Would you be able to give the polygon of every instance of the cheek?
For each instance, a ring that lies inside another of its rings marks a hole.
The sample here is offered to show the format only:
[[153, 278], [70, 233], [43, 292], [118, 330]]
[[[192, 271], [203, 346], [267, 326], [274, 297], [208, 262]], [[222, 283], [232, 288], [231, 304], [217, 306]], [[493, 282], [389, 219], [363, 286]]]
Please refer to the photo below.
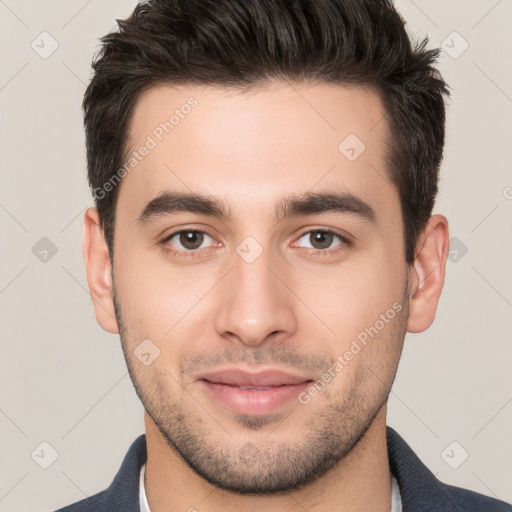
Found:
[[345, 396], [348, 388], [368, 397], [382, 396], [389, 388], [393, 380], [400, 357], [407, 324], [406, 318], [407, 314], [405, 309], [400, 309], [400, 305], [395, 302], [393, 306], [385, 309], [376, 316], [365, 323], [363, 327], [354, 331], [338, 343], [337, 352], [341, 378], [338, 382], [338, 392]]
[[175, 337], [184, 329], [197, 329], [197, 316], [208, 302], [207, 297], [208, 291], [214, 286], [217, 275], [212, 269], [189, 266], [180, 268], [169, 264], [160, 252], [153, 249], [147, 251], [125, 250], [116, 254], [114, 278], [117, 296], [123, 315], [123, 322], [129, 327], [131, 339], [148, 338], [164, 344], [170, 338]]
[[338, 364], [333, 370], [335, 374], [333, 392], [348, 393], [348, 388], [359, 389], [386, 389], [395, 371], [402, 347], [406, 324], [406, 306], [403, 302], [403, 290], [405, 283], [405, 268], [397, 257], [377, 248], [351, 259], [344, 264], [323, 269], [312, 276], [302, 275], [295, 280], [297, 294], [315, 312], [315, 316], [306, 311], [301, 317], [301, 339], [304, 343], [303, 348], [312, 352], [320, 350]]
[[[405, 274], [405, 270], [384, 254], [380, 255], [355, 255], [351, 260], [336, 266], [314, 269], [309, 272], [301, 271], [294, 276], [292, 286], [296, 293], [318, 318], [324, 322], [337, 337], [357, 332], [374, 323], [379, 319], [379, 315], [386, 312], [396, 302], [402, 302]], [[307, 315], [307, 319], [311, 320], [311, 315]]]

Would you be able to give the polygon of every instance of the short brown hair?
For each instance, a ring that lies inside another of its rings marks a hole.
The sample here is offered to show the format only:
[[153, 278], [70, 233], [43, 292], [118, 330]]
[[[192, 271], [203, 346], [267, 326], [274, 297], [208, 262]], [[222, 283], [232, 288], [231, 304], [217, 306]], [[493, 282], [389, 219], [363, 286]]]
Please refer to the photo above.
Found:
[[[89, 183], [93, 191], [100, 189], [124, 164], [130, 120], [136, 102], [143, 91], [157, 84], [208, 84], [242, 88], [255, 87], [277, 79], [363, 86], [375, 91], [383, 102], [391, 135], [388, 141], [387, 170], [399, 193], [403, 215], [406, 263], [414, 262], [417, 240], [431, 215], [438, 189], [438, 178], [445, 137], [445, 110], [443, 94], [449, 95], [448, 87], [434, 66], [440, 49], [426, 49], [427, 38], [413, 46], [405, 29], [403, 20], [389, 0], [148, 0], [138, 4], [129, 19], [118, 21], [119, 30], [103, 37], [101, 47], [93, 62], [94, 75], [86, 91], [83, 103]], [[116, 201], [119, 187], [113, 187], [110, 192], [94, 197], [112, 259]]]

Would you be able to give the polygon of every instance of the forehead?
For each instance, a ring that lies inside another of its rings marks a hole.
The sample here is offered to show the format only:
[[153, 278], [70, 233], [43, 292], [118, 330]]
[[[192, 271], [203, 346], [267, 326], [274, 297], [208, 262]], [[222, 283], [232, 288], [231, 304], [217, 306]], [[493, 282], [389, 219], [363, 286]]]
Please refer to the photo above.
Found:
[[[244, 92], [240, 89], [206, 86], [160, 86], [149, 89], [139, 97], [133, 113], [126, 153], [133, 163], [122, 182], [123, 196], [138, 205], [167, 190], [173, 190], [212, 194], [235, 205], [250, 202], [262, 205], [281, 200], [289, 194], [334, 188], [372, 198], [373, 204], [392, 199], [396, 202], [398, 197], [385, 166], [388, 129], [383, 106], [377, 94], [369, 89], [326, 84], [309, 85], [276, 82]], [[133, 152], [138, 152], [137, 161], [133, 160]]]

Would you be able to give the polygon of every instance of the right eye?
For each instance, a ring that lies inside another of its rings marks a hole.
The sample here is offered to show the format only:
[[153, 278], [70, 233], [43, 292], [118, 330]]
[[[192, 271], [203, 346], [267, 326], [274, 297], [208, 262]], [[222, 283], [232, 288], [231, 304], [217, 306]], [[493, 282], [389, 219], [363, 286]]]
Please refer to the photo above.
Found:
[[209, 234], [204, 231], [189, 229], [187, 230], [181, 230], [173, 233], [166, 238], [163, 242], [166, 245], [172, 247], [171, 251], [178, 253], [192, 253], [194, 252], [212, 245], [213, 239]]

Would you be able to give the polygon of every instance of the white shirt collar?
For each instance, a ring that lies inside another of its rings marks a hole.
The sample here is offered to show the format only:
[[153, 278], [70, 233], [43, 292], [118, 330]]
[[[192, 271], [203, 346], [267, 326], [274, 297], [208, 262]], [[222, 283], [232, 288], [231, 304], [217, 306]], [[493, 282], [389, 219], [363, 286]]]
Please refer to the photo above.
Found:
[[139, 504], [141, 512], [151, 512], [149, 507], [145, 490], [145, 475], [146, 463], [144, 463], [141, 468], [140, 472], [139, 487]]
[[400, 491], [398, 483], [395, 477], [393, 475], [392, 478], [392, 495], [391, 508], [391, 512], [402, 512], [402, 504]]
[[[151, 512], [149, 506], [145, 490], [145, 474], [146, 464], [144, 463], [141, 468], [140, 472], [139, 487], [139, 503], [141, 512]], [[400, 492], [397, 480], [392, 475], [392, 495], [391, 508], [390, 512], [402, 512], [402, 505]]]

